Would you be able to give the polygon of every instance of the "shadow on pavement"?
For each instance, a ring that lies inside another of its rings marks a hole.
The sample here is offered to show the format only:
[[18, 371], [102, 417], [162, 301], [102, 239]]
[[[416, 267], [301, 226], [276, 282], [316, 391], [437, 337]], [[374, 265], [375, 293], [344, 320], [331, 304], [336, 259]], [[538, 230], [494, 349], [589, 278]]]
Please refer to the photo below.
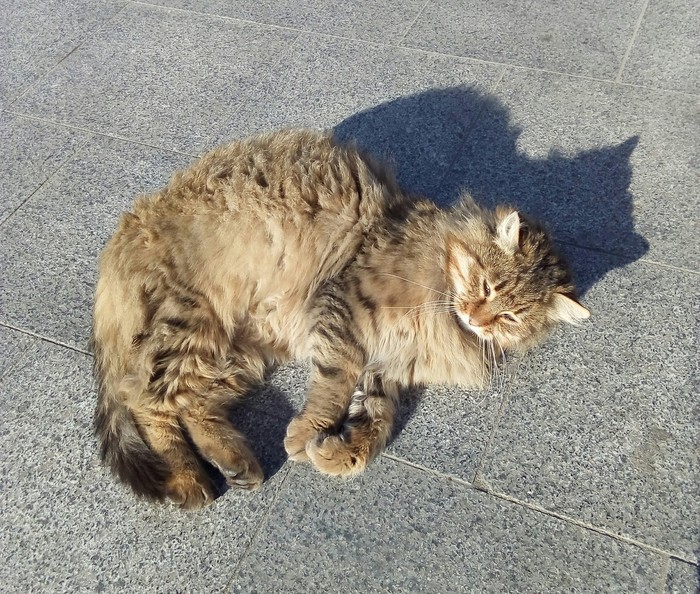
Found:
[[[588, 149], [574, 155], [566, 155], [553, 149], [545, 159], [531, 158], [519, 151], [517, 145], [521, 130], [511, 123], [508, 108], [498, 99], [468, 87], [462, 86], [428, 91], [387, 102], [349, 117], [334, 128], [335, 135], [342, 140], [354, 139], [362, 149], [393, 161], [400, 183], [409, 192], [426, 195], [445, 207], [457, 201], [464, 189], [484, 205], [509, 204], [543, 222], [561, 242], [602, 249], [622, 256], [619, 260], [608, 258], [609, 267], [619, 267], [636, 260], [648, 251], [648, 242], [634, 230], [633, 199], [629, 189], [632, 173], [630, 158], [638, 142], [638, 137], [632, 137], [618, 145]], [[598, 269], [598, 276], [576, 276], [582, 296], [610, 269]], [[581, 252], [564, 248], [575, 272], [580, 268], [575, 260]]]

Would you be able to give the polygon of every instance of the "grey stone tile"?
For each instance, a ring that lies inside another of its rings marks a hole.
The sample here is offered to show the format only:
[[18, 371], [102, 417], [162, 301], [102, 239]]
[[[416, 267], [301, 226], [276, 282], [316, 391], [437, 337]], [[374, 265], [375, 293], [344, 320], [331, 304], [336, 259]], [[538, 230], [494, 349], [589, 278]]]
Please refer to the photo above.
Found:
[[459, 477], [467, 481], [473, 480], [480, 459], [486, 447], [490, 433], [502, 400], [501, 390], [494, 383], [494, 388], [479, 391], [440, 386], [433, 386], [405, 395], [395, 427], [393, 440], [386, 450], [388, 454], [428, 468]]
[[131, 4], [97, 35], [91, 37], [14, 106], [19, 111], [116, 135], [141, 140], [163, 147], [193, 153], [209, 146], [207, 141], [224, 122], [230, 119], [243, 98], [252, 92], [277, 58], [296, 39], [296, 33], [214, 17]]
[[429, 3], [405, 38], [403, 45], [486, 60], [601, 78], [614, 78], [631, 38], [642, 4], [636, 0], [628, 0], [612, 3], [601, 0], [578, 2], [571, 0], [549, 3], [515, 0], [501, 0], [485, 3], [474, 0], [444, 0]]
[[0, 116], [0, 142], [3, 147], [3, 166], [0, 172], [0, 224], [67, 159], [91, 135], [78, 131], [16, 116], [2, 112]]
[[627, 262], [643, 257], [696, 270], [700, 255], [695, 216], [700, 208], [700, 179], [697, 174], [699, 124], [697, 99], [688, 96], [528, 71], [509, 71], [463, 147], [454, 168], [446, 178], [439, 196], [446, 201], [453, 200], [463, 186], [487, 203], [508, 202], [541, 219], [562, 239], [624, 255]]
[[346, 482], [326, 477], [301, 467], [291, 474], [271, 514], [233, 580], [232, 592], [290, 592], [311, 591], [354, 592], [487, 592], [600, 591], [646, 592], [649, 584], [658, 582], [662, 561], [660, 557], [547, 516], [525, 510], [469, 488], [384, 459], [362, 476]]
[[2, 4], [2, 18], [0, 22], [0, 107], [5, 107], [33, 82], [71, 52], [91, 30], [113, 17], [123, 6], [125, 2], [108, 0], [41, 0], [30, 2], [19, 0], [4, 0]]
[[397, 43], [406, 32], [424, 4], [426, 0], [357, 0], [353, 2], [340, 4], [331, 0], [284, 0], [280, 1], [264, 0], [216, 0], [212, 1], [196, 0], [154, 0], [153, 4], [197, 11], [321, 33], [387, 43]]
[[616, 269], [603, 254], [570, 248], [569, 253], [582, 277], [599, 278], [601, 269], [610, 271], [590, 289], [585, 299], [593, 315], [579, 330], [563, 329], [546, 345], [531, 354], [517, 378], [514, 394], [500, 423], [482, 472], [489, 488], [639, 540], [687, 559], [698, 558], [700, 501], [697, 496], [700, 474], [697, 445], [700, 441], [700, 408], [698, 404], [698, 315], [700, 311], [700, 277], [643, 262]]
[[669, 570], [666, 582], [665, 594], [697, 594], [700, 590], [700, 571], [697, 565], [685, 563], [671, 558]]
[[[35, 347], [34, 356], [4, 379], [1, 390], [3, 415], [0, 421], [0, 444], [3, 450], [0, 507], [0, 543], [6, 559], [0, 568], [0, 581], [5, 592], [70, 592], [87, 591], [110, 592], [207, 592], [222, 591], [264, 512], [277, 493], [287, 469], [277, 473], [258, 493], [228, 492], [205, 510], [192, 513], [137, 500], [99, 467], [91, 425], [95, 396], [92, 386], [90, 357], [43, 343]], [[258, 424], [260, 434], [275, 433], [267, 427], [268, 417], [248, 418], [247, 424]]]
[[189, 158], [103, 137], [95, 137], [79, 151], [4, 225], [0, 234], [0, 267], [3, 271], [4, 282], [0, 286], [0, 309], [2, 321], [84, 349], [88, 348], [93, 293], [99, 254], [106, 241], [115, 229], [120, 212], [129, 208], [137, 195], [154, 190], [165, 184], [174, 170], [185, 165]]
[[256, 93], [238, 112], [235, 119], [221, 134], [219, 142], [277, 128], [300, 126], [319, 128], [333, 128], [341, 139], [354, 138], [364, 148], [379, 156], [389, 156], [395, 163], [400, 181], [413, 191], [430, 193], [450, 162], [472, 120], [480, 108], [484, 93], [495, 81], [500, 69], [493, 66], [473, 63], [468, 60], [427, 54], [404, 49], [369, 45], [357, 42], [304, 35]]
[[14, 367], [19, 364], [30, 344], [31, 340], [27, 335], [0, 325], [0, 378], [8, 372]]
[[660, 88], [666, 88], [695, 93], [700, 92], [700, 45], [698, 41], [698, 31], [700, 31], [700, 14], [696, 3], [691, 0], [661, 0], [648, 3], [642, 23], [622, 76], [622, 81], [634, 83]]

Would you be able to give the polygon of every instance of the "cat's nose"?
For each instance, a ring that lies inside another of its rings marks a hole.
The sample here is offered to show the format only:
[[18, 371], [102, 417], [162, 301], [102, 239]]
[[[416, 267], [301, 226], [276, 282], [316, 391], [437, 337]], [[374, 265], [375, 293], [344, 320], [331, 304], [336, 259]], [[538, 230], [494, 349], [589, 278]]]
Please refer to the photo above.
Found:
[[471, 316], [469, 318], [469, 324], [474, 327], [481, 327], [482, 325], [477, 319]]

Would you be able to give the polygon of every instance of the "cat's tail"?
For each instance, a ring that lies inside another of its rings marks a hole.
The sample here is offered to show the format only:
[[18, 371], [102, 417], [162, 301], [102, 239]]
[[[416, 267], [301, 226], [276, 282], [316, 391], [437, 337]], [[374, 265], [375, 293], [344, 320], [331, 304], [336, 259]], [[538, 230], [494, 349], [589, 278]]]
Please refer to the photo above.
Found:
[[[95, 415], [95, 431], [99, 442], [101, 459], [122, 482], [128, 484], [137, 495], [157, 500], [164, 500], [165, 486], [169, 473], [166, 463], [147, 444], [139, 432], [131, 411], [118, 399], [116, 394], [108, 394], [103, 387], [100, 391], [98, 404]], [[99, 370], [96, 371], [99, 379]]]
[[[144, 380], [129, 372], [133, 365], [133, 339], [141, 323], [138, 297], [132, 293], [130, 287], [114, 274], [109, 274], [110, 267], [114, 267], [110, 260], [106, 272], [102, 272], [97, 284], [92, 333], [92, 347], [94, 355], [94, 372], [98, 389], [98, 400], [94, 418], [94, 426], [102, 460], [122, 482], [130, 486], [137, 495], [163, 501], [165, 494], [165, 484], [170, 475], [167, 462], [151, 449], [141, 434], [135, 417], [128, 403], [137, 402], [142, 391]], [[112, 254], [107, 249], [105, 259]]]

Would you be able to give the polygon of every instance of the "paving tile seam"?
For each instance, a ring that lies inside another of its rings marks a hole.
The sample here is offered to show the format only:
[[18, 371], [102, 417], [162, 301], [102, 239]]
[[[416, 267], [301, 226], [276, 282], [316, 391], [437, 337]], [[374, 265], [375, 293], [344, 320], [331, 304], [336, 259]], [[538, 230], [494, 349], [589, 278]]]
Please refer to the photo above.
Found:
[[399, 40], [397, 41], [397, 45], [401, 45], [406, 37], [411, 31], [422, 14], [428, 5], [431, 4], [431, 0], [427, 0], [422, 6], [418, 12], [415, 17], [411, 22], [406, 30], [401, 36]]
[[63, 347], [64, 348], [93, 358], [93, 354], [90, 352], [80, 348], [50, 337], [45, 336], [34, 332], [30, 330], [15, 326], [9, 323], [0, 320], [0, 326], [13, 330], [26, 335], [57, 346]]
[[286, 473], [282, 478], [276, 492], [270, 501], [267, 507], [257, 523], [246, 548], [240, 556], [235, 566], [229, 579], [221, 592], [223, 594], [230, 590], [241, 569], [243, 563], [256, 543], [259, 535], [263, 528], [266, 526], [273, 509], [280, 497], [287, 480], [294, 472], [294, 467], [290, 466], [286, 469]]
[[657, 594], [665, 594], [666, 590], [666, 583], [670, 572], [671, 564], [671, 560], [670, 556], [666, 556], [663, 560], [663, 565], [660, 572], [659, 581], [657, 588]]
[[38, 86], [69, 57], [89, 40], [93, 38], [94, 34], [103, 28], [108, 26], [127, 9], [128, 3], [124, 2], [122, 6], [109, 18], [104, 21], [99, 21], [95, 23], [93, 27], [86, 30], [78, 39], [75, 46], [52, 66], [19, 92], [19, 94], [12, 99], [6, 107], [7, 110], [27, 95]]
[[700, 94], [659, 87], [655, 87], [626, 82], [617, 82], [611, 78], [594, 77], [503, 62], [488, 60], [466, 56], [435, 51], [408, 45], [401, 45], [383, 42], [373, 41], [335, 34], [326, 33], [251, 20], [199, 11], [152, 4], [143, 0], [129, 0], [130, 4], [146, 6], [160, 10], [186, 13], [256, 25], [318, 37], [323, 37], [388, 48], [398, 49], [430, 55], [495, 66], [506, 66], [512, 68], [578, 79], [607, 83], [624, 87], [629, 87], [675, 95], [697, 98]]
[[[62, 167], [78, 154], [89, 142], [91, 138], [88, 137], [77, 145], [74, 150], [63, 159], [49, 174], [43, 182], [42, 182], [21, 201], [4, 219], [0, 220], [0, 231], [5, 224], [12, 217], [41, 190], [58, 174]], [[44, 162], [48, 161], [51, 157], [51, 154]], [[7, 113], [13, 113], [8, 111]]]
[[[584, 245], [574, 242], [555, 238], [555, 242], [561, 245], [565, 245], [577, 248], [583, 250], [620, 258], [624, 258], [630, 255], [619, 252], [610, 251], [600, 248]], [[700, 276], [700, 270], [696, 270], [665, 263], [643, 257], [640, 257], [633, 262], [640, 262], [644, 264], [661, 267], [684, 273]]]
[[644, 0], [643, 6], [637, 19], [633, 33], [629, 42], [625, 53], [620, 63], [617, 74], [614, 80], [617, 84], [621, 82], [622, 76], [636, 41], [649, 4], [649, 0]]
[[692, 558], [686, 556], [682, 553], [678, 553], [663, 549], [626, 535], [615, 532], [555, 511], [544, 507], [532, 502], [524, 501], [502, 492], [491, 489], [485, 480], [478, 485], [473, 487], [497, 498], [558, 519], [591, 531], [614, 539], [619, 541], [648, 551], [664, 557], [668, 557], [695, 566], [700, 565], [700, 559]]
[[406, 466], [426, 473], [441, 479], [459, 484], [463, 486], [489, 495], [501, 500], [562, 521], [596, 533], [651, 552], [658, 555], [683, 562], [693, 566], [700, 565], [700, 559], [689, 558], [681, 554], [666, 550], [625, 535], [613, 532], [609, 530], [560, 513], [531, 502], [524, 501], [517, 498], [491, 488], [487, 481], [480, 476], [476, 477], [474, 481], [470, 482], [460, 477], [439, 471], [388, 453], [382, 453], [381, 456]]
[[[148, 143], [138, 139], [112, 134], [102, 131], [55, 120], [12, 109], [2, 109], [0, 111], [22, 118], [49, 124], [55, 126], [83, 132], [99, 136], [150, 148], [161, 151], [188, 157], [193, 158], [198, 158], [202, 156], [201, 154], [189, 153], [166, 147], [159, 145]], [[84, 143], [74, 151], [73, 156], [84, 147]], [[62, 166], [69, 158], [60, 164]]]

